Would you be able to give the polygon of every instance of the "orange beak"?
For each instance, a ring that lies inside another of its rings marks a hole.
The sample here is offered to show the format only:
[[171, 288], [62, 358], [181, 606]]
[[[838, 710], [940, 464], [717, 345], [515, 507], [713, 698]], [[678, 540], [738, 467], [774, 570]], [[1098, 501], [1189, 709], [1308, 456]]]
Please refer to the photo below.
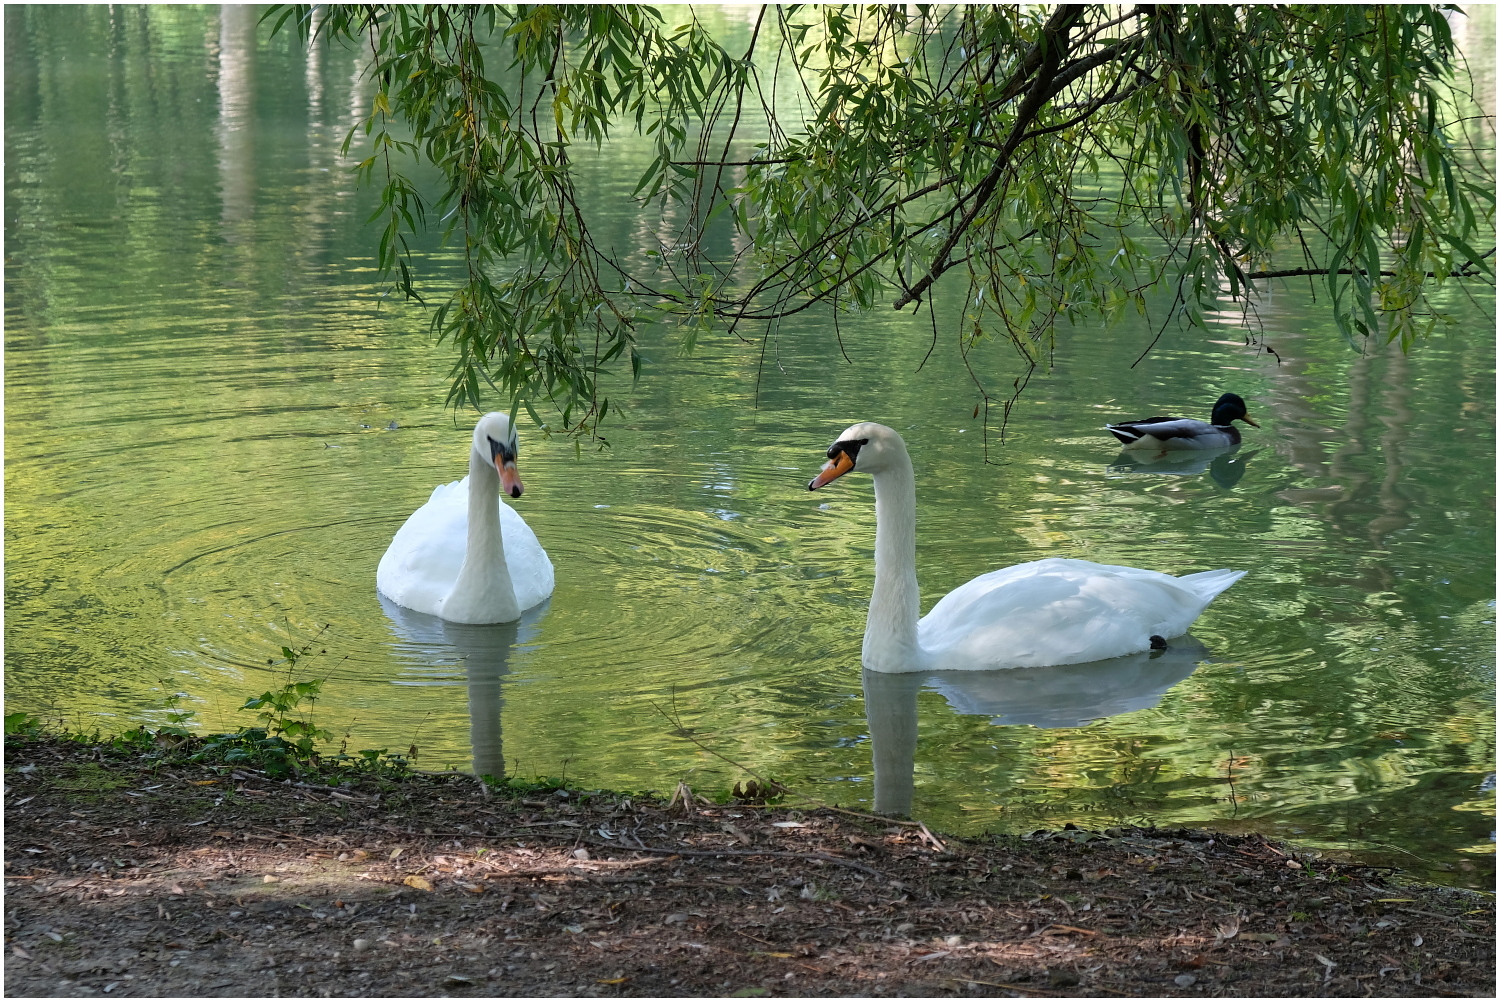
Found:
[[849, 472], [854, 468], [854, 462], [845, 452], [840, 452], [826, 463], [816, 477], [810, 481], [808, 487], [810, 491], [816, 490]]
[[1256, 428], [1260, 427], [1257, 422], [1256, 422], [1247, 415], [1246, 414], [1239, 419], [1249, 425]]
[[498, 454], [495, 458], [495, 464], [501, 480], [502, 492], [513, 498], [519, 498], [524, 491], [524, 487], [519, 477], [513, 462], [504, 461]]

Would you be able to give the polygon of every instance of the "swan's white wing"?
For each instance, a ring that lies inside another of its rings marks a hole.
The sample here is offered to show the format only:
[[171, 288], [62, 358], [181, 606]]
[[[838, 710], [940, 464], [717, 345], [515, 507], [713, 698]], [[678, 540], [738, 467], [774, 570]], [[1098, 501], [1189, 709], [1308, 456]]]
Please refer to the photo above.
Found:
[[554, 570], [550, 560], [533, 531], [519, 514], [502, 500], [499, 508], [504, 550], [519, 608], [524, 611], [546, 600], [554, 591]]
[[1147, 650], [1152, 634], [1170, 638], [1184, 634], [1212, 598], [1239, 578], [1244, 572], [1215, 571], [1179, 578], [1143, 569], [1056, 558], [1009, 567], [982, 575], [947, 594], [918, 624], [918, 641], [932, 669], [982, 669], [1067, 665], [1110, 658]]
[[464, 561], [467, 538], [467, 479], [436, 487], [427, 502], [410, 516], [397, 532], [377, 568], [377, 591], [403, 607], [431, 615], [440, 615], [443, 601], [451, 590]]
[[[438, 617], [463, 565], [467, 546], [468, 478], [436, 487], [427, 503], [411, 515], [396, 534], [377, 568], [377, 591], [403, 607]], [[554, 586], [554, 568], [534, 533], [518, 513], [502, 502], [499, 506], [503, 545], [520, 609], [525, 610], [541, 603], [551, 594]]]

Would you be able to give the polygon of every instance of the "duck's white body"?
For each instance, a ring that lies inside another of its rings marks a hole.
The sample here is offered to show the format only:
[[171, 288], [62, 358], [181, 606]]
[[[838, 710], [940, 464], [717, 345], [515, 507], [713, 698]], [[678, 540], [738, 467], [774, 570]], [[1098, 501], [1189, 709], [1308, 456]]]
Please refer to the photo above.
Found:
[[1137, 568], [1055, 558], [1017, 565], [978, 576], [942, 598], [925, 617], [919, 618], [919, 592], [915, 570], [915, 485], [910, 457], [898, 433], [884, 426], [867, 422], [849, 428], [829, 450], [830, 462], [809, 486], [814, 490], [850, 470], [873, 474], [876, 498], [876, 570], [862, 653], [864, 667], [876, 671], [980, 670], [1077, 664], [1147, 651], [1153, 636], [1168, 639], [1184, 634], [1213, 598], [1243, 576], [1243, 572], [1218, 570], [1178, 577]]
[[485, 414], [476, 428], [468, 478], [437, 487], [424, 505], [412, 514], [397, 532], [377, 568], [377, 591], [400, 606], [456, 623], [485, 624], [515, 621], [526, 610], [548, 599], [554, 588], [554, 568], [533, 531], [515, 511], [499, 499], [503, 473], [513, 484], [512, 494], [518, 497], [522, 489], [514, 474], [514, 437], [504, 414]]

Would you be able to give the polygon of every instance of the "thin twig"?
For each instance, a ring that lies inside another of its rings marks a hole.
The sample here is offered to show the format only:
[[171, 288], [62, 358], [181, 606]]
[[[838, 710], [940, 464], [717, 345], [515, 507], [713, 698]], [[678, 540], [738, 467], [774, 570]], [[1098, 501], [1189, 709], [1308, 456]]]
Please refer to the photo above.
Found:
[[880, 879], [886, 879], [885, 875], [871, 868], [847, 859], [820, 853], [803, 853], [765, 850], [738, 850], [696, 851], [651, 847], [639, 843], [635, 846], [619, 846], [600, 841], [585, 839], [589, 844], [621, 851], [636, 851], [683, 856], [708, 857], [730, 856], [743, 857], [763, 856], [820, 860], [859, 870]]
[[1062, 996], [1063, 993], [1050, 991], [1018, 985], [1005, 983], [995, 983], [972, 978], [946, 978], [942, 980], [958, 983], [975, 984], [1033, 993], [1048, 996]]

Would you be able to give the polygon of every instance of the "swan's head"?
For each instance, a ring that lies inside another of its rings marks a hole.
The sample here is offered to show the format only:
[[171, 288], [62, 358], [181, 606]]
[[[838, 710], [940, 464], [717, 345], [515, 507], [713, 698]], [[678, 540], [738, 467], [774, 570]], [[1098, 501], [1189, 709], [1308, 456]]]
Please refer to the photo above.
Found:
[[848, 427], [827, 450], [828, 461], [819, 473], [808, 485], [808, 490], [816, 490], [849, 472], [877, 474], [889, 468], [895, 463], [906, 458], [906, 449], [900, 435], [889, 427], [871, 422], [863, 422]]
[[1212, 411], [1210, 423], [1220, 426], [1228, 426], [1233, 420], [1240, 420], [1254, 427], [1261, 427], [1248, 416], [1246, 403], [1239, 395], [1232, 393], [1225, 393], [1218, 399]]
[[493, 464], [500, 478], [502, 492], [513, 498], [518, 498], [522, 495], [524, 488], [516, 470], [516, 463], [518, 451], [516, 433], [507, 415], [500, 412], [491, 412], [482, 416], [476, 426], [473, 437], [473, 451], [486, 463]]

